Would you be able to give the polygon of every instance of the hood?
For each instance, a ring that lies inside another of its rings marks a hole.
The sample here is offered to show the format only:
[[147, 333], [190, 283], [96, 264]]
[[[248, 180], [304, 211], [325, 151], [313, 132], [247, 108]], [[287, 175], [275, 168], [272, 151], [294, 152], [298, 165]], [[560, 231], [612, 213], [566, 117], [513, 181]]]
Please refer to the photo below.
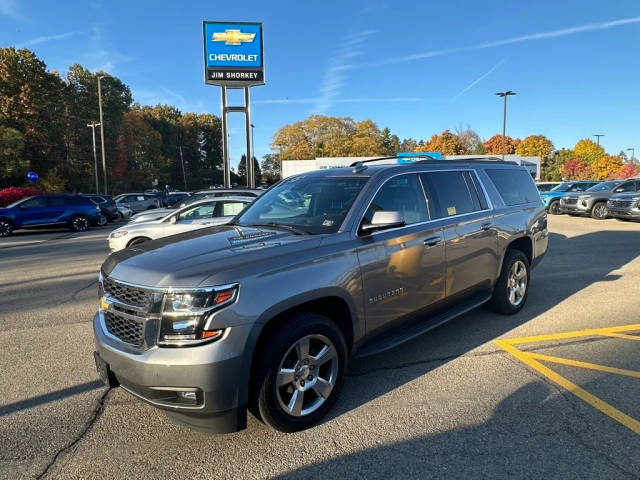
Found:
[[620, 199], [629, 200], [635, 198], [640, 198], [640, 192], [627, 192], [623, 193], [619, 193], [615, 194], [610, 197], [612, 199]]
[[247, 274], [239, 271], [249, 268], [260, 273], [260, 262], [273, 262], [277, 257], [280, 268], [292, 254], [317, 247], [322, 241], [322, 237], [310, 235], [297, 235], [284, 231], [268, 228], [256, 228], [222, 225], [200, 229], [147, 242], [115, 252], [109, 256], [102, 266], [103, 272], [115, 279], [144, 286], [163, 287], [186, 287], [209, 286], [236, 281]]

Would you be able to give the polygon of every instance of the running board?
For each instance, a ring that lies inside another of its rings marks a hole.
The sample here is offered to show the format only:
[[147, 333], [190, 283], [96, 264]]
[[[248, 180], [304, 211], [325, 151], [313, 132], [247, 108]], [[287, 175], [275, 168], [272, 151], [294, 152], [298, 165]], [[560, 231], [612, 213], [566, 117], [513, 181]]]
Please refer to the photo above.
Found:
[[427, 332], [461, 315], [470, 311], [487, 302], [491, 297], [491, 292], [482, 292], [471, 297], [459, 303], [454, 307], [433, 316], [429, 316], [423, 320], [418, 321], [408, 326], [402, 326], [395, 330], [391, 330], [387, 333], [381, 335], [365, 345], [358, 350], [354, 358], [361, 358], [373, 355], [391, 349]]

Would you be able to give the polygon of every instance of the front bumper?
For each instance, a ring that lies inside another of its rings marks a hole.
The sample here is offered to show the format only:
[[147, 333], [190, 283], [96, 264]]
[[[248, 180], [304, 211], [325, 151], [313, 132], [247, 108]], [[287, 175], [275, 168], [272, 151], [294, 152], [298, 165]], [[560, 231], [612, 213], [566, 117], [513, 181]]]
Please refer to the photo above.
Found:
[[626, 218], [640, 220], [640, 209], [636, 208], [623, 208], [611, 206], [608, 205], [607, 208], [610, 216], [616, 218]]
[[124, 237], [113, 238], [109, 237], [108, 240], [108, 245], [111, 252], [113, 252], [126, 248], [127, 244], [129, 240], [128, 236], [125, 235]]
[[563, 213], [577, 215], [589, 215], [591, 211], [592, 206], [592, 202], [579, 200], [575, 203], [567, 204], [561, 200], [559, 206], [559, 210]]
[[[197, 430], [213, 433], [228, 433], [246, 428], [246, 404], [239, 404], [239, 392], [241, 384], [244, 349], [251, 326], [230, 327], [221, 339], [209, 344], [185, 348], [162, 348], [155, 346], [139, 352], [105, 334], [103, 313], [99, 311], [93, 321], [97, 355], [107, 364], [115, 382], [136, 397], [164, 411], [176, 422]], [[177, 391], [196, 392], [196, 400], [191, 403], [178, 398]]]

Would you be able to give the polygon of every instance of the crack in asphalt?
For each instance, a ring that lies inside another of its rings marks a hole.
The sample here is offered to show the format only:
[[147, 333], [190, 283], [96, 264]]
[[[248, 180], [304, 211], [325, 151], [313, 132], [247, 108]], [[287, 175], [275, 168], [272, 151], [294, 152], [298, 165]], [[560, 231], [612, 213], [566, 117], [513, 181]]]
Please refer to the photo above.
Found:
[[80, 433], [70, 442], [57, 451], [51, 461], [47, 464], [42, 472], [35, 477], [38, 480], [44, 478], [55, 465], [61, 456], [74, 448], [89, 432], [100, 417], [104, 410], [106, 397], [112, 389], [107, 389], [100, 397], [94, 410], [91, 416]]

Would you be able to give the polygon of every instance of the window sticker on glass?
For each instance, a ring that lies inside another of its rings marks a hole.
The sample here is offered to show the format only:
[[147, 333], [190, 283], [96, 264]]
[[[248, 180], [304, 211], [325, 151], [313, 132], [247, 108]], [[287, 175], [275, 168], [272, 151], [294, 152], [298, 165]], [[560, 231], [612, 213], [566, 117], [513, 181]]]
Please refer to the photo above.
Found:
[[451, 215], [456, 215], [456, 207], [454, 206], [450, 206], [452, 207], [448, 207], [447, 210], [448, 215], [453, 216]]

